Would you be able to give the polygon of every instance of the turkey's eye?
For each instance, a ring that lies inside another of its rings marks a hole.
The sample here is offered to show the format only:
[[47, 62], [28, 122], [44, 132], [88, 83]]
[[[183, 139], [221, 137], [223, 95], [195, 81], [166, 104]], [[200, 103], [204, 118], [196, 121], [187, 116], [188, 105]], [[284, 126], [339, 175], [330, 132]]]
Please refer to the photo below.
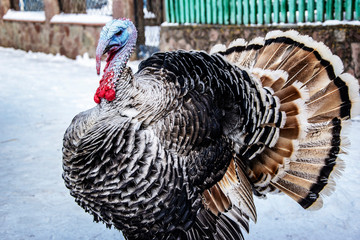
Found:
[[121, 30], [114, 35], [118, 36], [122, 35], [123, 31]]

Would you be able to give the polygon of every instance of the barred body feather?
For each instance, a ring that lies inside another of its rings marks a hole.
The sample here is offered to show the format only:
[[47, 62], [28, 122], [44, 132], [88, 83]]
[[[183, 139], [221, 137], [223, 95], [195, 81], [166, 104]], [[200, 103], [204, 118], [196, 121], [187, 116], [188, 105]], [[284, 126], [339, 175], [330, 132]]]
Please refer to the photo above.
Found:
[[[228, 46], [215, 46], [210, 53], [195, 51], [181, 51], [157, 53], [141, 63], [138, 72], [134, 74], [125, 65], [136, 38], [136, 29], [129, 20], [119, 19], [106, 25], [97, 50], [98, 54], [108, 53], [108, 63], [94, 100], [99, 103], [96, 107], [81, 113], [75, 117], [64, 135], [63, 162], [65, 184], [78, 204], [93, 215], [96, 221], [101, 221], [122, 231], [127, 239], [243, 239], [241, 228], [249, 232], [249, 221], [258, 219], [252, 195], [264, 196], [269, 192], [284, 192], [305, 208], [321, 208], [321, 192], [329, 192], [333, 187], [332, 176], [342, 169], [342, 163], [338, 156], [345, 151], [341, 148], [348, 143], [342, 136], [343, 125], [359, 111], [358, 81], [350, 75], [343, 73], [341, 61], [323, 45], [294, 31], [282, 32], [271, 32], [264, 38], [258, 38], [248, 43], [244, 40], [236, 40]], [[101, 63], [98, 55], [98, 70]]]

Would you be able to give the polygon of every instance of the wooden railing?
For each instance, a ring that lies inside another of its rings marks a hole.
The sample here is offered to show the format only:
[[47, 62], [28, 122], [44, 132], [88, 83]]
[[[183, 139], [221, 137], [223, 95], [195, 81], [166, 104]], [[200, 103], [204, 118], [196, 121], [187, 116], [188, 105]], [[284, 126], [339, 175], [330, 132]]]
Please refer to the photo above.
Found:
[[349, 21], [356, 20], [360, 20], [360, 0], [268, 0], [164, 0], [166, 17], [167, 22], [172, 23], [187, 24], [185, 23], [204, 24], [261, 24], [295, 23], [316, 22], [322, 22], [326, 20], [345, 20]]

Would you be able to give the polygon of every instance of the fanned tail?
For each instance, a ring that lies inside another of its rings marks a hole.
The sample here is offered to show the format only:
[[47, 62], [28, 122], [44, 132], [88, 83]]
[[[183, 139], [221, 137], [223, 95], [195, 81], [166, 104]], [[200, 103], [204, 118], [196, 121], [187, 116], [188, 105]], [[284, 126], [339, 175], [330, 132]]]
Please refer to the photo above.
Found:
[[[287, 116], [285, 124], [278, 126], [279, 134], [273, 134], [268, 141], [275, 143], [272, 145], [262, 141], [262, 147], [250, 161], [242, 149], [240, 153], [241, 162], [247, 162], [247, 172], [257, 194], [261, 196], [269, 192], [281, 191], [293, 198], [304, 208], [317, 208], [322, 206], [320, 191], [325, 194], [332, 191], [334, 184], [332, 177], [337, 175], [344, 166], [338, 154], [344, 153], [344, 148], [347, 144], [346, 138], [342, 137], [342, 131], [347, 120], [359, 113], [359, 83], [352, 75], [343, 72], [343, 65], [339, 57], [335, 56], [324, 44], [315, 41], [309, 37], [300, 35], [295, 31], [272, 31], [264, 38], [258, 38], [248, 43], [243, 40], [236, 40], [227, 47], [223, 46], [217, 46], [213, 48], [212, 53], [222, 55], [230, 62], [251, 74], [252, 78], [259, 81], [266, 90], [271, 89], [275, 100], [279, 102], [280, 106], [275, 114]], [[264, 132], [266, 125], [271, 126], [271, 120], [264, 120], [265, 124], [258, 126], [258, 132]], [[275, 111], [273, 107], [266, 111]], [[253, 140], [250, 144], [257, 144]]]

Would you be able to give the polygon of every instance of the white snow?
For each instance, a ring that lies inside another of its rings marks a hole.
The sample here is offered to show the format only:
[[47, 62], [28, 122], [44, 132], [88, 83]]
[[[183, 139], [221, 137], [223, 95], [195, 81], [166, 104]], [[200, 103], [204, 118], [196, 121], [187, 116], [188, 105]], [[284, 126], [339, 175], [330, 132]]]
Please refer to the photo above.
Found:
[[[92, 222], [92, 217], [76, 204], [65, 187], [61, 177], [62, 139], [64, 132], [73, 117], [78, 113], [94, 106], [93, 95], [97, 87], [100, 77], [96, 75], [95, 60], [85, 55], [74, 61], [58, 55], [54, 56], [41, 53], [27, 53], [23, 51], [4, 48], [0, 48], [0, 125], [0, 235], [2, 239], [123, 239], [121, 234], [116, 230], [107, 230], [103, 224]], [[347, 166], [341, 178], [337, 180], [337, 189], [331, 196], [324, 199], [324, 207], [318, 211], [305, 211], [286, 195], [269, 195], [267, 200], [256, 199], [258, 218], [257, 224], [251, 224], [249, 235], [244, 233], [246, 240], [258, 239], [269, 240], [273, 239], [290, 240], [336, 240], [340, 239], [357, 240], [360, 235], [360, 185], [358, 181], [360, 174], [359, 164], [360, 154], [359, 142], [360, 138], [360, 117], [353, 121], [349, 137], [352, 144], [347, 155], [343, 156]], [[136, 66], [138, 62], [130, 64]]]
[[53, 16], [50, 21], [50, 23], [69, 23], [88, 24], [105, 24], [113, 19], [112, 16], [103, 15], [83, 14], [66, 14], [62, 13]]
[[152, 46], [159, 47], [160, 43], [160, 33], [161, 27], [159, 26], [145, 26], [145, 45], [148, 46]]
[[156, 18], [156, 15], [152, 12], [148, 11], [147, 8], [143, 8], [144, 18], [147, 19]]
[[44, 22], [45, 20], [45, 12], [43, 11], [16, 11], [11, 9], [6, 12], [6, 13], [3, 17], [4, 20], [24, 21], [40, 22]]
[[345, 25], [360, 26], [360, 21], [355, 21], [337, 20], [327, 20], [323, 22], [312, 22], [296, 23], [296, 25], [301, 26], [330, 26], [341, 25]]

